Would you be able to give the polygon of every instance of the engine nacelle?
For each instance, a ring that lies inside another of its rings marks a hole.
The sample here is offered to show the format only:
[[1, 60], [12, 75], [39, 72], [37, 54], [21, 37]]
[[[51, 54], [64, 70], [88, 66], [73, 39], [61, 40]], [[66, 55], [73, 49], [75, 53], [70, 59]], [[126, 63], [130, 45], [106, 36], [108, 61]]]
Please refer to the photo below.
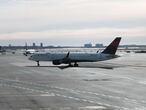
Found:
[[71, 60], [67, 58], [63, 58], [65, 59], [58, 60], [54, 60], [51, 62], [55, 65], [66, 64], [70, 64], [71, 62]]
[[61, 61], [59, 60], [54, 60], [51, 62], [55, 65], [60, 65], [61, 63]]

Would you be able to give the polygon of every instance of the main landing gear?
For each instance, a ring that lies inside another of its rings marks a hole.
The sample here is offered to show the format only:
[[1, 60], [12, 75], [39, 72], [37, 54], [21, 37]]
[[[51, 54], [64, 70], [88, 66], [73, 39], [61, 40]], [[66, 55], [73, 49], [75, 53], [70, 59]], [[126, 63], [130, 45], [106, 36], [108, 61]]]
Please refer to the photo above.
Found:
[[74, 67], [78, 67], [79, 66], [76, 61], [74, 64]]
[[76, 61], [74, 64], [69, 63], [69, 65], [67, 66], [72, 67], [78, 67], [79, 66]]
[[40, 64], [38, 60], [37, 62], [37, 66], [40, 66]]

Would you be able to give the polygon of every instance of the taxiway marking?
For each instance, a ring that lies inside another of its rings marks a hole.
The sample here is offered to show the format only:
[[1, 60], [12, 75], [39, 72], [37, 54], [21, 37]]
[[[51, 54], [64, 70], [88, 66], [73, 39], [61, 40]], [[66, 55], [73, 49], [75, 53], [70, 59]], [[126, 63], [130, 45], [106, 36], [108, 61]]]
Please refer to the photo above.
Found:
[[13, 85], [4, 84], [0, 84], [1, 86], [5, 86], [14, 88], [26, 90], [36, 92], [48, 94], [52, 94], [52, 96], [56, 96], [65, 98], [70, 99], [77, 101], [86, 102], [87, 103], [94, 104], [102, 106], [115, 108], [118, 109], [127, 110], [128, 108], [117, 106], [116, 106], [109, 104], [99, 102], [93, 101], [87, 99], [83, 99], [75, 97], [68, 96], [60, 94], [56, 93], [58, 94], [55, 93], [44, 91], [33, 89], [28, 88], [24, 87], [17, 86]]
[[88, 94], [93, 95], [106, 97], [115, 99], [129, 101], [135, 103], [141, 102], [142, 103], [146, 103], [146, 101], [144, 100], [137, 100], [125, 97], [114, 96], [105, 94], [101, 94], [88, 91], [83, 91], [77, 90], [66, 88], [64, 88], [56, 86], [52, 86], [40, 84], [29, 82], [21, 81], [17, 80], [5, 79], [0, 78], [1, 82], [2, 80], [11, 81], [17, 83], [18, 82], [19, 83], [32, 85], [37, 86], [47, 87], [53, 89], [58, 89], [68, 91], [74, 93], [74, 92], [77, 93]]

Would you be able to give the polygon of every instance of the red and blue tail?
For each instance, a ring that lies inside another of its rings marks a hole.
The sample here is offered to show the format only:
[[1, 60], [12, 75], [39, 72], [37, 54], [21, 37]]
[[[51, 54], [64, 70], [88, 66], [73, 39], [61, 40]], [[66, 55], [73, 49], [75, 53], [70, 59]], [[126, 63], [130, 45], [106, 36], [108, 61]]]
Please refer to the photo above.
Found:
[[121, 37], [118, 37], [114, 39], [110, 45], [105, 48], [105, 51], [104, 49], [102, 53], [107, 54], [111, 54], [115, 55], [116, 52], [118, 47], [121, 40]]

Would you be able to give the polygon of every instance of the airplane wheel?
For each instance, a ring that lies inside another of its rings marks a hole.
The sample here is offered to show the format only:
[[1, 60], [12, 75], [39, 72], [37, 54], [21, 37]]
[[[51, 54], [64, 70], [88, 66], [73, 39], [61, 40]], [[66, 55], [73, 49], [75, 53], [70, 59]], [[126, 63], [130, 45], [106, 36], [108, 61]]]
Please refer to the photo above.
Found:
[[40, 66], [40, 64], [38, 60], [37, 62], [37, 66]]
[[76, 62], [74, 65], [74, 67], [78, 67], [79, 66]]

